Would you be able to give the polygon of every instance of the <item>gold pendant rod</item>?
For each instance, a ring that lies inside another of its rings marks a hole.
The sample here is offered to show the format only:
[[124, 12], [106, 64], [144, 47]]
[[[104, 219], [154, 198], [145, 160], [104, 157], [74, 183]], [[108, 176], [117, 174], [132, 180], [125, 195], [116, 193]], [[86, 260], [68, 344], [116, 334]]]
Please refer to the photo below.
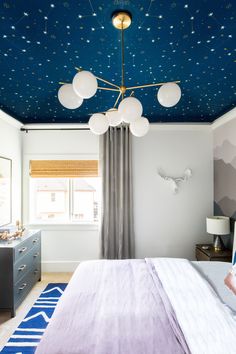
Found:
[[[135, 86], [125, 88], [127, 89], [125, 90], [130, 90], [142, 88], [151, 87], [157, 86], [161, 86], [167, 83], [168, 82], [163, 82], [159, 83], [147, 84]], [[180, 83], [180, 81], [170, 81], [173, 83]]]
[[113, 107], [114, 109], [117, 105], [122, 94], [121, 90], [117, 98], [117, 101], [116, 99], [114, 106]]
[[122, 54], [121, 52], [122, 56], [122, 86], [124, 86], [124, 33], [123, 20], [122, 18], [121, 31], [121, 50]]
[[105, 87], [98, 87], [98, 89], [103, 90], [111, 91], [120, 92], [120, 89], [117, 89]]

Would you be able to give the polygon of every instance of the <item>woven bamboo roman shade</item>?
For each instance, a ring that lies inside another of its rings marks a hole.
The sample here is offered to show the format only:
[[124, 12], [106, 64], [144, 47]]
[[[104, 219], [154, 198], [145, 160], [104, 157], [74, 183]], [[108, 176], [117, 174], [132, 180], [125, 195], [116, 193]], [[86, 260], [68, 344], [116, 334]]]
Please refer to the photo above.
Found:
[[30, 160], [30, 176], [34, 178], [69, 178], [90, 177], [98, 177], [98, 160]]

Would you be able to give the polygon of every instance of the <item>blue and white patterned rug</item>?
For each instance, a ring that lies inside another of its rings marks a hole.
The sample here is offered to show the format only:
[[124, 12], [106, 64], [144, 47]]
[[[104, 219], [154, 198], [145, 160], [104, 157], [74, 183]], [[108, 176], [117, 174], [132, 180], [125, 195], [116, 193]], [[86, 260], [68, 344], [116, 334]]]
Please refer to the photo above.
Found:
[[47, 286], [19, 326], [10, 338], [5, 346], [0, 353], [25, 354], [31, 354], [35, 352], [37, 345], [41, 338], [43, 334], [57, 305], [57, 304], [67, 285], [68, 284], [62, 283], [51, 283], [47, 285]]

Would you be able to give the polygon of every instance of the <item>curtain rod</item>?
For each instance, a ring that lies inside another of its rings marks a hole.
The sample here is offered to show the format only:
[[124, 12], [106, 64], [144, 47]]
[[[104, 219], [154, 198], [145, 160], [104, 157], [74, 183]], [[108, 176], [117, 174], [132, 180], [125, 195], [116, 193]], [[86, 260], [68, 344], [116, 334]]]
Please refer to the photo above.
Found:
[[21, 128], [20, 130], [25, 132], [28, 133], [30, 131], [61, 131], [66, 130], [64, 131], [79, 130], [90, 130], [90, 128], [85, 128], [85, 127], [83, 128]]

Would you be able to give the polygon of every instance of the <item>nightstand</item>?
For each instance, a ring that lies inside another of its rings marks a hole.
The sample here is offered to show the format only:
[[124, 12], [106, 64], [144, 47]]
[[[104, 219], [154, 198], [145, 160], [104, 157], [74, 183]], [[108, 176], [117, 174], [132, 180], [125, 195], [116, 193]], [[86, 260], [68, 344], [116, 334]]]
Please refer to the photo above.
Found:
[[[195, 253], [197, 261], [212, 261], [231, 262], [232, 260], [232, 251], [228, 249], [225, 249], [221, 251], [215, 251], [212, 244], [197, 244], [195, 249]], [[208, 249], [203, 249], [202, 246], [207, 246], [210, 248]]]

